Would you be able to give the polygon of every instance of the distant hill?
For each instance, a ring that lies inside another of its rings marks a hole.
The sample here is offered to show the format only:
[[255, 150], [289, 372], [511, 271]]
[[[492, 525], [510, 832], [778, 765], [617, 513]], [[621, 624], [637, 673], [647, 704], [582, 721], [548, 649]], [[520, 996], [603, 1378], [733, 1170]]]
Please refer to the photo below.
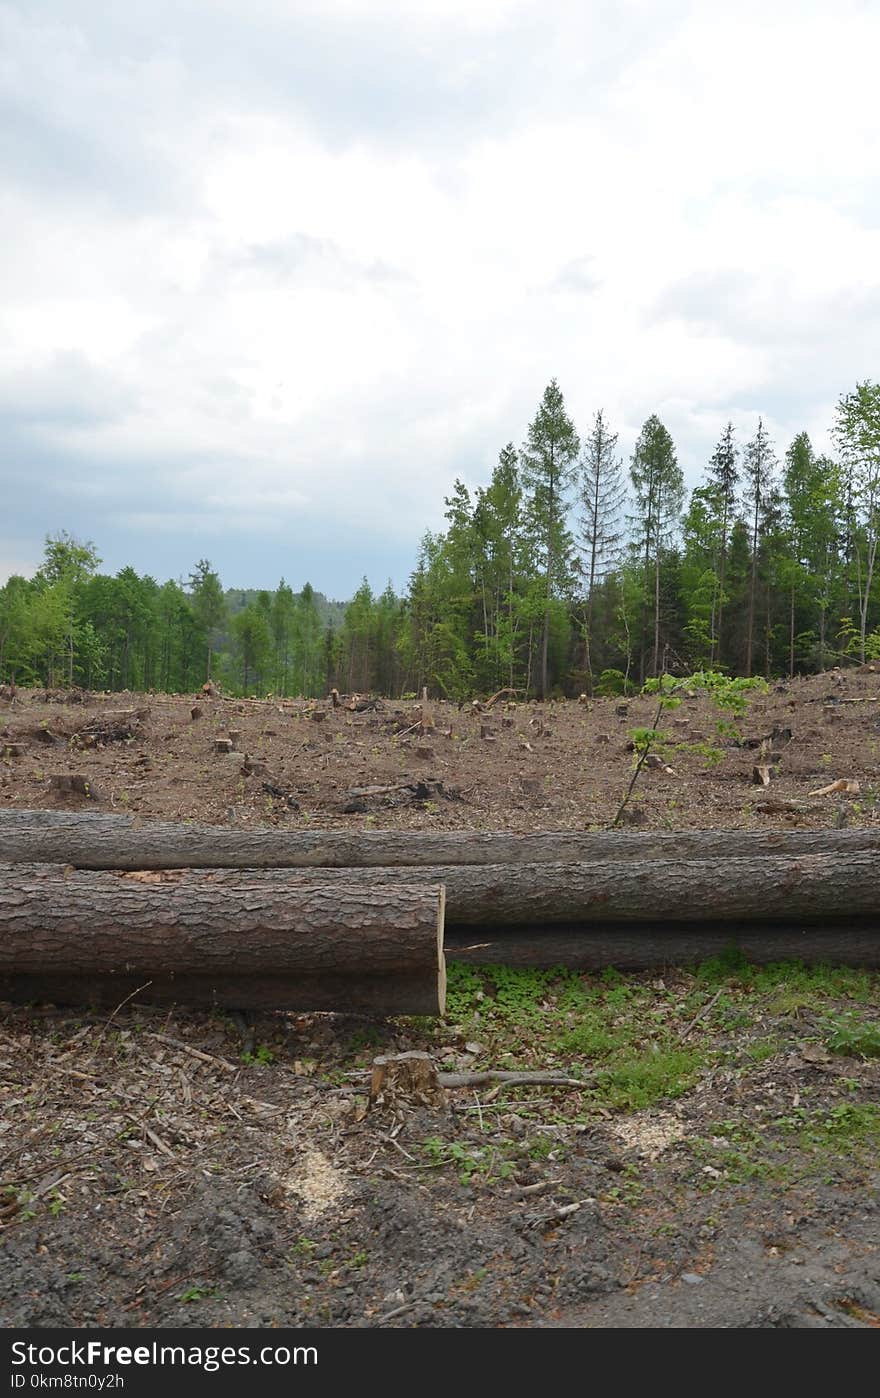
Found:
[[[335, 630], [342, 626], [348, 603], [328, 599], [321, 593], [316, 591], [313, 596], [324, 628], [329, 627]], [[259, 591], [269, 591], [271, 596], [274, 596], [274, 589], [253, 589], [229, 588], [224, 591], [230, 619], [255, 602]]]

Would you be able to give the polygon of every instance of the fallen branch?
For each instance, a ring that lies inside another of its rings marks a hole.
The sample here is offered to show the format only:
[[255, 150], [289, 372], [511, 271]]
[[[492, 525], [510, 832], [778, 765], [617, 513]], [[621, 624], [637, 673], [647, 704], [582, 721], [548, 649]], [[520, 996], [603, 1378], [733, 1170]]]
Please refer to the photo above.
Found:
[[519, 1072], [495, 1070], [486, 1070], [478, 1072], [448, 1073], [438, 1072], [437, 1077], [438, 1083], [445, 1088], [482, 1086], [492, 1083], [499, 1083], [507, 1085], [547, 1085], [586, 1088], [588, 1084], [587, 1078], [574, 1078], [562, 1075], [542, 1072]]
[[686, 1028], [679, 1036], [678, 1042], [681, 1043], [688, 1037], [697, 1024], [714, 1006], [719, 1001], [725, 987], [721, 987], [715, 994], [706, 1004], [704, 1004]]

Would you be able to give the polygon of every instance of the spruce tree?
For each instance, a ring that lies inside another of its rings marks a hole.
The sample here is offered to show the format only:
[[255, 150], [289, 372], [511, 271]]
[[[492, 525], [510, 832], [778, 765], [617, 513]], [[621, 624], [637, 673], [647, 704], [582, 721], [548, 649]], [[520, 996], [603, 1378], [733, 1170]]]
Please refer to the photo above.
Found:
[[211, 680], [212, 647], [213, 632], [220, 627], [226, 617], [226, 602], [218, 574], [212, 570], [209, 560], [201, 559], [189, 579], [191, 605], [199, 627], [203, 633], [207, 652], [206, 669], [206, 682]]
[[597, 585], [617, 559], [622, 537], [620, 512], [624, 495], [621, 460], [617, 455], [618, 434], [610, 432], [605, 421], [603, 410], [596, 413], [591, 432], [584, 445], [579, 482], [581, 570], [586, 581], [587, 593], [584, 633], [585, 665], [589, 692], [593, 686], [592, 647], [594, 602]]
[[837, 404], [834, 434], [841, 449], [848, 478], [850, 551], [854, 568], [854, 579], [859, 621], [859, 655], [865, 663], [868, 617], [877, 567], [880, 538], [880, 383], [865, 382], [857, 383], [855, 391], [842, 397]]
[[647, 619], [649, 607], [648, 597], [653, 593], [653, 650], [652, 673], [659, 676], [662, 667], [660, 645], [661, 619], [661, 564], [663, 551], [668, 545], [681, 516], [684, 496], [684, 482], [670, 434], [656, 415], [651, 415], [643, 426], [632, 457], [630, 473], [637, 506], [635, 521], [644, 559], [644, 577], [645, 587], [643, 613], [641, 671], [644, 682], [647, 663]]
[[762, 509], [771, 488], [776, 457], [771, 442], [760, 417], [758, 428], [755, 436], [745, 449], [744, 460], [744, 472], [746, 483], [744, 504], [750, 524], [751, 558], [745, 668], [747, 677], [752, 677], [758, 576], [759, 544]]
[[545, 391], [521, 452], [521, 473], [524, 486], [530, 494], [529, 513], [541, 560], [544, 583], [541, 622], [540, 695], [543, 700], [548, 695], [548, 660], [552, 605], [555, 597], [564, 591], [571, 569], [572, 540], [565, 526], [568, 493], [574, 478], [580, 443], [574, 424], [566, 412], [563, 396], [554, 378]]
[[736, 488], [739, 477], [737, 462], [738, 449], [734, 441], [733, 424], [729, 421], [710, 460], [707, 474], [710, 482], [715, 488], [715, 495], [719, 516], [719, 544], [716, 568], [716, 585], [713, 592], [713, 605], [711, 638], [710, 665], [721, 665], [725, 579], [730, 527], [734, 516]]

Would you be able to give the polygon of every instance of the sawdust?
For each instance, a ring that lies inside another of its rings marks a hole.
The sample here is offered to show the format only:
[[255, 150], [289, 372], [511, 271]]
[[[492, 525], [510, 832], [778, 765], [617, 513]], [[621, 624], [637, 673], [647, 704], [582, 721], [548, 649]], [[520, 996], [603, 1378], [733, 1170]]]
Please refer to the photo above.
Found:
[[668, 1147], [685, 1138], [687, 1134], [685, 1126], [680, 1118], [668, 1112], [657, 1112], [649, 1114], [640, 1114], [626, 1118], [614, 1124], [614, 1131], [628, 1149], [634, 1150], [642, 1157], [650, 1161], [656, 1160]]
[[348, 1183], [346, 1175], [334, 1166], [320, 1150], [310, 1149], [305, 1152], [297, 1169], [286, 1179], [285, 1186], [289, 1193], [296, 1195], [303, 1203], [305, 1217], [310, 1223], [320, 1219], [345, 1198], [348, 1192]]

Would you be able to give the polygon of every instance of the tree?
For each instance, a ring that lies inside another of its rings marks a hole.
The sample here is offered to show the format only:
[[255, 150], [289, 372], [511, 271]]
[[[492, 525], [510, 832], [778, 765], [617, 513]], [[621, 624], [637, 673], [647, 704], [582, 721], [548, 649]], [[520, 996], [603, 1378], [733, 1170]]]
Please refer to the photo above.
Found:
[[191, 604], [199, 627], [203, 634], [207, 652], [206, 669], [206, 680], [210, 681], [211, 673], [213, 633], [222, 625], [226, 616], [226, 601], [218, 574], [212, 570], [209, 560], [201, 559], [189, 579]]
[[714, 499], [719, 516], [718, 535], [718, 552], [715, 567], [716, 584], [713, 590], [713, 603], [711, 625], [710, 665], [714, 666], [721, 663], [725, 578], [730, 527], [734, 516], [736, 487], [739, 477], [737, 464], [738, 450], [734, 440], [732, 423], [728, 422], [709, 464], [708, 471], [709, 482], [714, 488]]
[[526, 569], [523, 533], [523, 497], [518, 465], [518, 453], [511, 442], [500, 451], [488, 488], [477, 490], [472, 516], [472, 532], [479, 603], [479, 617], [476, 633], [479, 684], [492, 691], [503, 684], [516, 688], [518, 654], [523, 628], [521, 605], [523, 576]]
[[287, 694], [291, 669], [296, 607], [293, 591], [282, 577], [272, 600], [270, 615], [270, 626], [273, 643], [275, 664], [273, 682], [275, 691], [282, 696]]
[[841, 397], [837, 405], [834, 434], [843, 455], [848, 478], [848, 496], [850, 521], [849, 544], [854, 564], [859, 623], [859, 655], [864, 664], [866, 656], [866, 640], [880, 536], [880, 383], [865, 381], [857, 384], [855, 391]]
[[544, 592], [540, 670], [540, 696], [546, 699], [548, 690], [548, 660], [553, 598], [564, 590], [571, 573], [571, 538], [565, 526], [567, 493], [574, 477], [580, 444], [573, 422], [566, 413], [563, 396], [554, 378], [545, 391], [521, 452], [522, 481], [530, 494], [529, 516], [543, 560]]
[[[83, 583], [94, 573], [100, 561], [93, 543], [80, 541], [63, 529], [58, 535], [46, 537], [43, 563], [37, 574], [38, 583], [52, 589], [64, 620], [64, 647], [66, 655], [67, 682], [72, 685], [75, 664], [77, 621], [77, 602]], [[54, 681], [54, 659], [49, 659], [49, 680]]]
[[[798, 638], [811, 652], [820, 671], [826, 665], [826, 624], [834, 583], [839, 571], [839, 548], [842, 531], [843, 504], [841, 474], [836, 464], [826, 457], [816, 457], [808, 434], [802, 431], [794, 439], [786, 453], [783, 477], [790, 547], [786, 565], [789, 597], [789, 674], [795, 674]], [[798, 633], [796, 626], [798, 603], [809, 628]], [[817, 631], [811, 629], [814, 618], [818, 621]]]
[[713, 661], [720, 649], [718, 560], [721, 552], [721, 535], [723, 527], [723, 512], [718, 485], [714, 481], [694, 489], [683, 525], [684, 554], [682, 568], [682, 585], [686, 599], [685, 635], [692, 660], [699, 668], [713, 668]]
[[656, 415], [651, 415], [643, 426], [633, 454], [630, 473], [638, 512], [636, 520], [644, 558], [645, 580], [645, 603], [643, 611], [642, 680], [646, 670], [648, 596], [653, 590], [654, 622], [653, 655], [652, 669], [655, 677], [661, 673], [661, 565], [664, 548], [668, 547], [680, 519], [684, 496], [684, 482], [670, 434]]
[[294, 625], [297, 663], [298, 689], [302, 695], [312, 697], [316, 694], [321, 684], [322, 674], [322, 625], [316, 602], [313, 587], [306, 581], [296, 603]]
[[624, 492], [621, 460], [616, 456], [618, 436], [608, 430], [602, 411], [596, 413], [591, 433], [584, 446], [581, 464], [580, 489], [580, 547], [583, 560], [582, 571], [586, 580], [587, 596], [584, 632], [585, 660], [588, 688], [592, 692], [593, 677], [592, 662], [592, 641], [595, 588], [617, 558], [622, 537], [620, 514]]
[[746, 652], [746, 676], [751, 677], [753, 670], [754, 637], [758, 575], [759, 535], [763, 505], [770, 490], [776, 457], [761, 418], [755, 436], [745, 449], [744, 472], [746, 483], [744, 506], [751, 521], [751, 561]]
[[254, 685], [265, 688], [264, 680], [270, 663], [271, 651], [271, 635], [265, 609], [253, 604], [236, 614], [232, 621], [231, 626], [234, 654], [239, 666], [241, 690], [246, 695]]

